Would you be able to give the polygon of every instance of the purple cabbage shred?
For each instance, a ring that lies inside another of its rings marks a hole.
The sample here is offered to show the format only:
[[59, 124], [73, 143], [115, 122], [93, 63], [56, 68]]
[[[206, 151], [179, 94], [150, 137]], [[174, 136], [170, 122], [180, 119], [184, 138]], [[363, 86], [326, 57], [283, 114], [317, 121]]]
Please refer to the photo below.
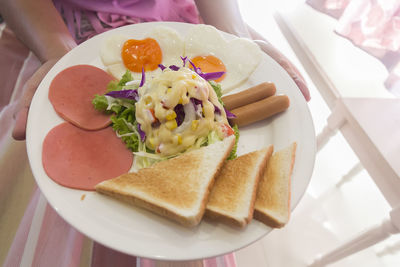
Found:
[[105, 94], [108, 96], [110, 96], [116, 98], [121, 98], [133, 100], [138, 101], [139, 99], [139, 95], [137, 89], [133, 89], [135, 90], [128, 90], [112, 91]]
[[185, 116], [184, 108], [182, 104], [179, 104], [175, 106], [174, 110], [177, 116], [175, 119], [177, 123], [177, 126], [179, 126], [183, 123]]
[[193, 69], [195, 73], [197, 73], [199, 75], [203, 74], [200, 68], [197, 68], [194, 63], [190, 60], [189, 61], [189, 62]]
[[186, 65], [187, 60], [187, 56], [183, 57], [181, 55], [181, 58], [183, 62], [183, 67], [187, 66]]
[[196, 112], [197, 112], [198, 108], [198, 104], [199, 105], [203, 106], [203, 104], [201, 100], [194, 98], [190, 98], [190, 100], [192, 103], [194, 107]]
[[231, 112], [228, 110], [224, 108], [227, 118], [230, 119], [236, 118], [236, 115]]
[[141, 140], [141, 142], [145, 142], [146, 136], [145, 132], [141, 129], [141, 126], [138, 122], [137, 126], [138, 132], [140, 136]]
[[158, 64], [158, 67], [162, 70], [160, 71], [165, 71], [163, 70], [167, 68], [163, 65], [162, 64]]
[[170, 65], [169, 68], [174, 71], [178, 71], [180, 68], [178, 66], [174, 65]]
[[215, 80], [219, 78], [225, 74], [225, 72], [215, 72], [203, 73], [200, 68], [196, 67], [194, 63], [190, 60], [189, 61], [189, 62], [192, 67], [194, 71], [195, 72], [201, 77], [206, 80]]
[[225, 74], [225, 72], [209, 72], [211, 73], [206, 73], [200, 74], [201, 77], [206, 80], [215, 80], [219, 78]]
[[217, 114], [221, 115], [221, 110], [219, 108], [219, 106], [218, 108], [215, 104], [214, 107], [214, 112]]
[[[227, 118], [230, 119], [236, 118], [236, 115], [232, 113], [231, 112], [224, 108]], [[214, 106], [214, 112], [217, 114], [221, 115], [221, 112], [220, 108], [215, 105]]]
[[142, 74], [141, 81], [139, 87], [142, 87], [144, 85], [145, 81], [145, 72], [143, 67], [142, 70]]

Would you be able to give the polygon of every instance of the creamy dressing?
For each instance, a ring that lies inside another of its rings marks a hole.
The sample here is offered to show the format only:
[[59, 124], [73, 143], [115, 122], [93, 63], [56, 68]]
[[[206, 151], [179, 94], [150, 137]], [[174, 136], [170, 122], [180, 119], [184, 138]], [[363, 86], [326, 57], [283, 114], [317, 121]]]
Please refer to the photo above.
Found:
[[[139, 89], [140, 100], [136, 104], [136, 118], [142, 129], [146, 135], [146, 146], [157, 153], [161, 156], [167, 156], [174, 155], [199, 146], [207, 141], [207, 136], [211, 131], [215, 131], [222, 140], [225, 134], [222, 132], [221, 125], [228, 125], [225, 112], [222, 106], [219, 102], [216, 94], [211, 86], [208, 82], [191, 70], [187, 68], [181, 68], [177, 71], [166, 69], [160, 75], [146, 82], [144, 86]], [[181, 125], [177, 125], [177, 116], [182, 114], [176, 110], [183, 108], [185, 116]], [[220, 114], [215, 113], [216, 106], [220, 110]]]

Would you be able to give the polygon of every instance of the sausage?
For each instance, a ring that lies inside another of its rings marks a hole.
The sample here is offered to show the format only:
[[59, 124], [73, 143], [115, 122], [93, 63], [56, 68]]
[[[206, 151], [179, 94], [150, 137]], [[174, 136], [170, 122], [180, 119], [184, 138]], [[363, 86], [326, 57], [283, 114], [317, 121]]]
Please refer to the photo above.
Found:
[[250, 88], [238, 93], [222, 97], [222, 101], [223, 101], [227, 110], [232, 110], [239, 107], [264, 99], [275, 94], [276, 90], [274, 83], [269, 82], [265, 82]]
[[232, 125], [236, 124], [240, 127], [265, 119], [273, 115], [283, 111], [289, 107], [290, 103], [289, 98], [285, 95], [274, 95], [257, 102], [247, 105], [231, 110], [232, 113], [236, 115], [236, 118], [230, 120]]

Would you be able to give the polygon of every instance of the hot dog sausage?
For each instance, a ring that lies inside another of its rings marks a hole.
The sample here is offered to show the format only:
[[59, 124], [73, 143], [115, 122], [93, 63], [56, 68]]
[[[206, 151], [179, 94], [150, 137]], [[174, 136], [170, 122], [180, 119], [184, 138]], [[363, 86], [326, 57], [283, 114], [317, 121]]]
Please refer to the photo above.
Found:
[[236, 115], [236, 118], [230, 120], [232, 125], [237, 124], [238, 127], [247, 125], [267, 118], [273, 115], [283, 111], [289, 107], [290, 103], [289, 98], [285, 95], [274, 95], [257, 102], [247, 105], [231, 110], [232, 113]]
[[222, 101], [223, 101], [227, 110], [232, 110], [239, 107], [264, 99], [275, 94], [276, 90], [274, 83], [265, 82], [250, 88], [238, 93], [222, 97]]

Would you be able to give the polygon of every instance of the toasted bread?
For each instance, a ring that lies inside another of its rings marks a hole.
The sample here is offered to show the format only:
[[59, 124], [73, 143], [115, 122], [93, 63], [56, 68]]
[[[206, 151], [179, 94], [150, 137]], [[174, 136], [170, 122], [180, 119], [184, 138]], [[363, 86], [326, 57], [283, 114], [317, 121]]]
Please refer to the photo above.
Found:
[[206, 210], [206, 216], [215, 220], [223, 221], [234, 226], [245, 227], [251, 220], [253, 216], [254, 206], [257, 190], [258, 183], [265, 170], [267, 162], [273, 150], [273, 146], [243, 155], [233, 160], [227, 161], [222, 168], [221, 172], [216, 179], [214, 186], [211, 191], [210, 198]]
[[127, 202], [139, 206], [176, 221], [186, 226], [195, 226], [200, 222], [205, 211], [206, 206], [211, 188], [215, 178], [236, 141], [233, 135], [221, 141], [183, 154], [177, 157], [157, 163], [148, 168], [141, 169], [136, 173], [131, 173], [125, 174], [113, 179], [102, 182], [96, 186], [96, 191]]
[[267, 168], [259, 184], [254, 212], [254, 218], [273, 228], [281, 228], [287, 223], [290, 217], [291, 184], [291, 178], [293, 167], [294, 166], [297, 143], [294, 142], [289, 146], [281, 150], [274, 153], [267, 164]]

